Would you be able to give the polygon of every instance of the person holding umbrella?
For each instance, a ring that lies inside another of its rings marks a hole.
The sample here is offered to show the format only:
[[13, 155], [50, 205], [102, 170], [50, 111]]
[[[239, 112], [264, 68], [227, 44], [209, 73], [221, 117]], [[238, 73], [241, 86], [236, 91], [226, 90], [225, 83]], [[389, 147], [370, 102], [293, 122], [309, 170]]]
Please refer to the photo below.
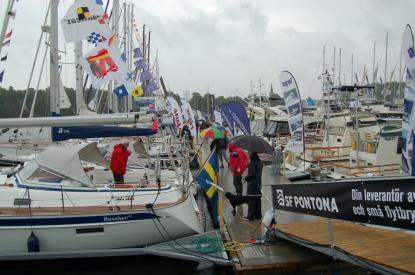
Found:
[[247, 187], [248, 207], [248, 213], [245, 218], [249, 220], [260, 219], [262, 218], [261, 203], [261, 199], [262, 173], [263, 165], [261, 160], [259, 159], [258, 154], [259, 153], [273, 154], [274, 152], [273, 148], [266, 142], [262, 139], [256, 136], [251, 136], [244, 135], [240, 136], [237, 136], [229, 140], [236, 146], [249, 151], [249, 158], [248, 173], [245, 179], [248, 183]]
[[233, 183], [235, 187], [236, 194], [238, 195], [242, 195], [243, 191], [242, 182], [242, 175], [245, 171], [247, 167], [247, 157], [244, 151], [234, 145], [235, 144], [230, 143], [228, 144], [229, 154], [229, 167], [231, 170], [233, 177]]
[[244, 178], [247, 182], [248, 208], [248, 215], [244, 218], [249, 220], [260, 219], [262, 218], [261, 203], [261, 198], [262, 176], [262, 171], [263, 165], [256, 152], [251, 152], [250, 150], [249, 155], [250, 159], [248, 167], [248, 175]]

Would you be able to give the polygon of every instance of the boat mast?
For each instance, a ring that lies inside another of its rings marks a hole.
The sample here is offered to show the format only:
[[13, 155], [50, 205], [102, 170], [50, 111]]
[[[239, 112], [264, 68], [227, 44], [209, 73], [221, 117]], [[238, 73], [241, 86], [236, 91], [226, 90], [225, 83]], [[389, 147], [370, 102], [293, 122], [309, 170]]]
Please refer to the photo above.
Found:
[[[119, 37], [119, 0], [113, 0], [112, 16], [112, 20], [113, 30], [116, 36]], [[120, 112], [119, 111], [118, 104], [118, 99], [116, 95], [115, 96], [111, 89], [110, 93], [111, 101], [111, 109], [108, 109], [116, 113]], [[118, 87], [117, 80], [114, 80], [113, 83], [114, 87]]]
[[[125, 1], [123, 4], [123, 52], [126, 58], [127, 56], [128, 58], [127, 47], [128, 40], [127, 29], [127, 18], [128, 14], [127, 9], [127, 4]], [[125, 111], [127, 111], [128, 107], [128, 99], [125, 99], [122, 103], [124, 112]], [[127, 98], [130, 96], [128, 94]]]
[[[130, 71], [133, 71], [132, 67], [133, 49], [133, 16], [134, 4], [130, 4], [132, 5], [129, 5], [128, 22], [128, 49], [129, 53], [128, 58], [128, 67]], [[130, 95], [128, 95], [127, 100], [127, 112], [133, 111], [132, 110], [132, 101], [133, 97]], [[134, 81], [134, 80], [135, 79], [131, 80]], [[134, 84], [135, 86], [135, 81]]]
[[58, 49], [58, 10], [59, 0], [51, 0], [50, 29], [50, 108], [52, 116], [60, 116], [60, 103], [59, 82]]
[[10, 14], [11, 10], [12, 11], [15, 0], [9, 0], [6, 8], [4, 17], [1, 31], [0, 36], [0, 50], [1, 50], [5, 37], [9, 21], [11, 15]]
[[339, 61], [338, 76], [338, 85], [340, 86], [342, 82], [341, 79], [341, 63], [342, 51], [340, 47], [339, 52]]
[[79, 62], [80, 59], [83, 55], [82, 41], [78, 41], [76, 42], [75, 43], [75, 49], [76, 77], [76, 107], [75, 114], [79, 114], [80, 110], [80, 107], [84, 99], [83, 98], [83, 72], [81, 66]]
[[375, 86], [376, 78], [375, 72], [376, 68], [376, 40], [373, 45], [373, 56], [372, 73], [372, 84], [374, 88], [373, 93], [376, 98], [376, 84]]

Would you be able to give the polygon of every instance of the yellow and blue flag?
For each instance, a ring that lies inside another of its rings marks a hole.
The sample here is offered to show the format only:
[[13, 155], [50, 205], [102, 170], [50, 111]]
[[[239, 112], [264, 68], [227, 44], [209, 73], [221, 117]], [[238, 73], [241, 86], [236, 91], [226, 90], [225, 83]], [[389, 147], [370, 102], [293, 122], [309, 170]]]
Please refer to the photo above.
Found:
[[217, 153], [213, 152], [210, 157], [205, 163], [201, 169], [196, 179], [196, 180], [202, 189], [205, 193], [207, 197], [207, 202], [209, 205], [211, 210], [211, 214], [214, 225], [215, 228], [219, 228], [218, 209], [219, 200], [218, 187], [218, 178], [217, 174], [219, 167], [218, 162], [218, 158]]

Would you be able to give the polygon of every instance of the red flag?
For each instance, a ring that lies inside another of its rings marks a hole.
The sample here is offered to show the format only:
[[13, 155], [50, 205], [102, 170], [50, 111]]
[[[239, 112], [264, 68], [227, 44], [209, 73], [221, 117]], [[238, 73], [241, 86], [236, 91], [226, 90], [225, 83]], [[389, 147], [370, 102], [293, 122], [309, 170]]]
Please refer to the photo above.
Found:
[[11, 32], [6, 33], [5, 38], [10, 38], [12, 34], [12, 30], [9, 31]]

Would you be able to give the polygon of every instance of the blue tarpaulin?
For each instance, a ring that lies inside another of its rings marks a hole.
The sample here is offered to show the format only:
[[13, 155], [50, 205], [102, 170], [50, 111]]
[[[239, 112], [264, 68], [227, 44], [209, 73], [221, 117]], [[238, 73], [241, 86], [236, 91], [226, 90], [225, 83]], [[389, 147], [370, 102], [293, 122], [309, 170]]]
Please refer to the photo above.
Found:
[[156, 131], [150, 128], [132, 128], [112, 126], [75, 126], [71, 127], [52, 127], [52, 141], [61, 141], [71, 139], [99, 138], [102, 137], [115, 137], [138, 136], [147, 136], [152, 135], [156, 133]]

